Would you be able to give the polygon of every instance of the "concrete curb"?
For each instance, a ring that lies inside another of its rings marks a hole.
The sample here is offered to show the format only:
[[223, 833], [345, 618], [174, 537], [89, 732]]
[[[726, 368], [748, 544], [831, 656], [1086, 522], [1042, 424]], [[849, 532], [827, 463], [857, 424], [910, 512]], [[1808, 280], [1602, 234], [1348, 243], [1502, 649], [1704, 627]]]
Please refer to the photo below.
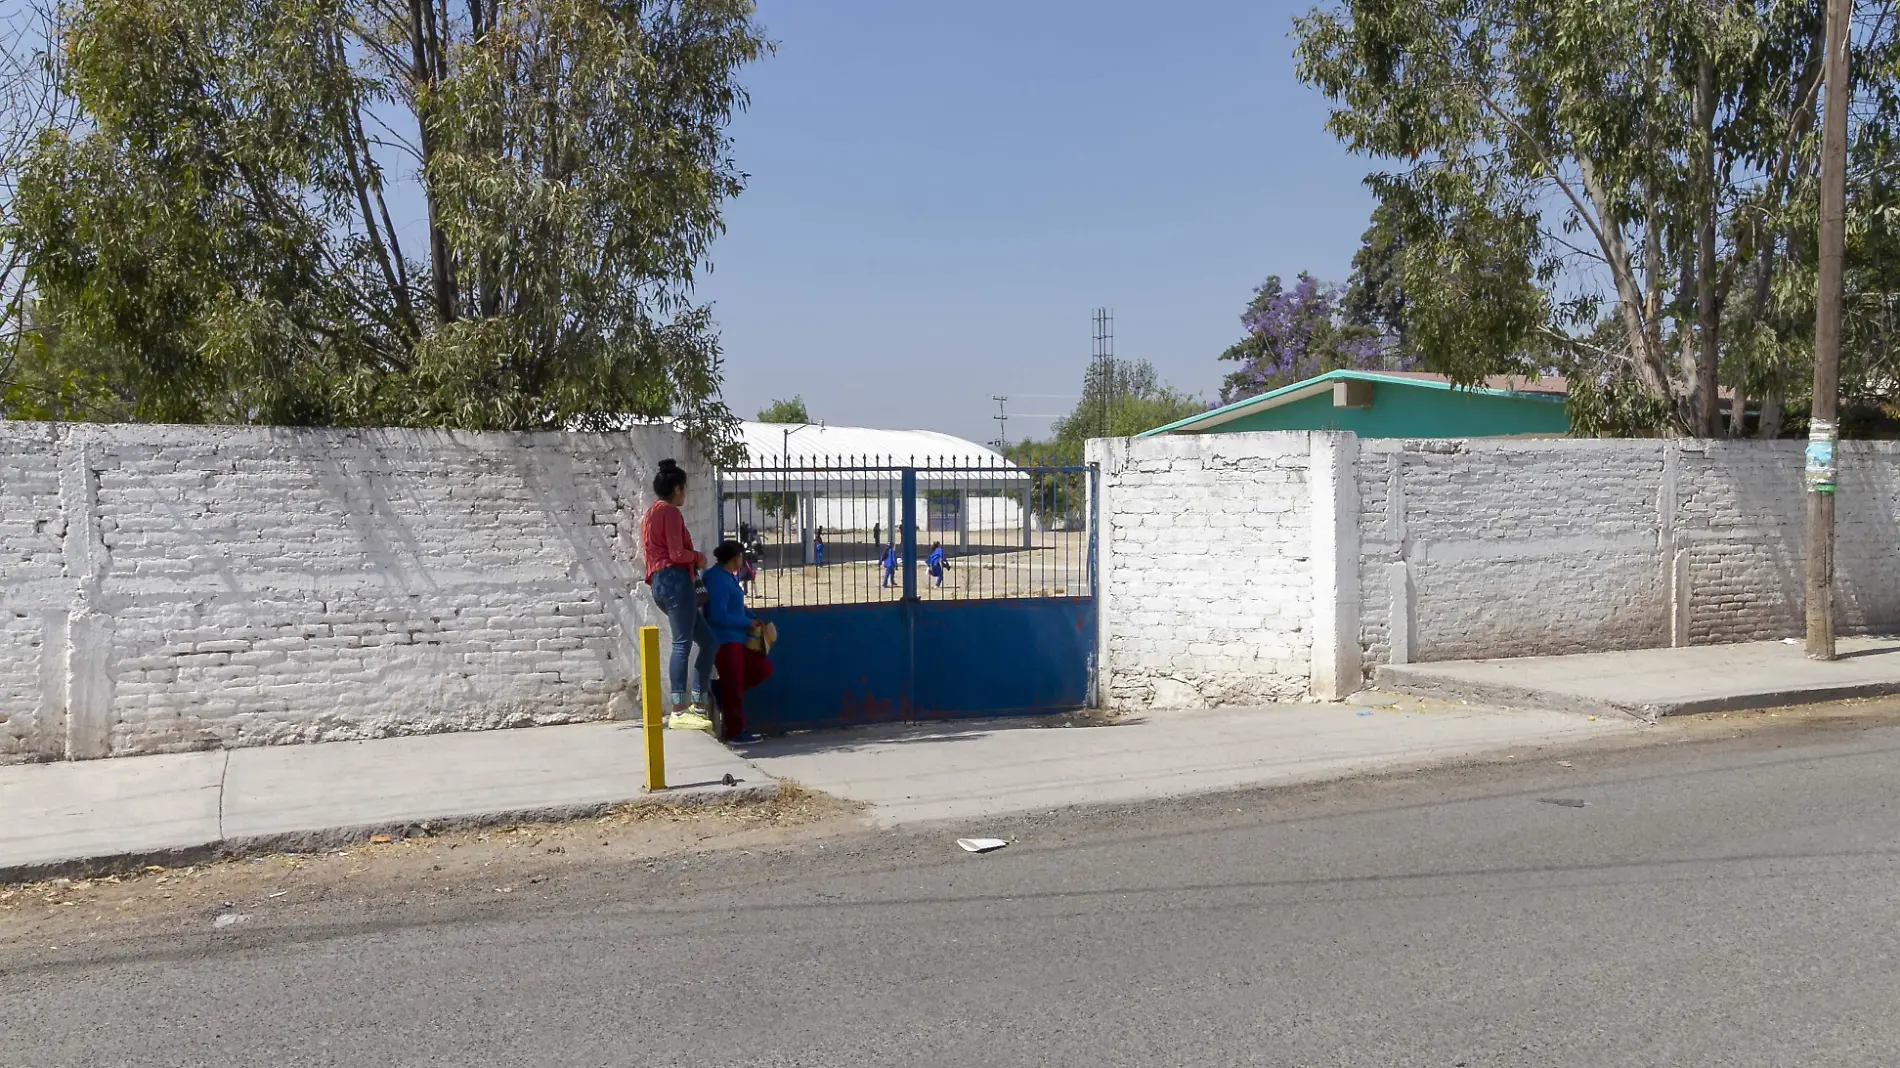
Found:
[[1435, 671], [1428, 665], [1382, 665], [1377, 672], [1378, 687], [1408, 694], [1500, 706], [1586, 714], [1619, 713], [1653, 724], [1664, 716], [1693, 715], [1732, 711], [1746, 711], [1865, 698], [1900, 696], [1900, 680], [1817, 685], [1657, 702], [1621, 702], [1564, 691], [1449, 677]]
[[757, 784], [739, 784], [719, 794], [698, 789], [678, 794], [646, 794], [618, 800], [464, 813], [224, 838], [195, 844], [0, 866], [0, 884], [32, 882], [61, 877], [91, 877], [125, 873], [153, 864], [175, 867], [263, 854], [319, 852], [362, 843], [379, 833], [401, 838], [418, 831], [428, 836], [522, 823], [561, 822], [593, 818], [625, 806], [672, 805], [694, 806], [768, 800], [780, 794], [781, 782], [772, 780]]

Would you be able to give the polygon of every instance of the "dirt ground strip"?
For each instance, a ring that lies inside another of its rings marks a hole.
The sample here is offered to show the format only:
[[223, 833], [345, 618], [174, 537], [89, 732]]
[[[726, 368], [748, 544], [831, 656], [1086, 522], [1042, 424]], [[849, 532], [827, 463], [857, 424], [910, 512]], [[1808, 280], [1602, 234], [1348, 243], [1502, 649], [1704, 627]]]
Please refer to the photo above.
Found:
[[269, 913], [318, 902], [402, 903], [481, 895], [506, 895], [563, 875], [715, 850], [766, 851], [863, 828], [855, 806], [787, 783], [775, 798], [674, 805], [630, 805], [596, 818], [403, 838], [381, 835], [348, 848], [313, 854], [275, 854], [172, 868], [151, 866], [132, 874], [0, 886], [0, 947], [47, 949], [84, 941], [109, 940], [123, 931], [173, 925], [181, 929], [239, 926]]

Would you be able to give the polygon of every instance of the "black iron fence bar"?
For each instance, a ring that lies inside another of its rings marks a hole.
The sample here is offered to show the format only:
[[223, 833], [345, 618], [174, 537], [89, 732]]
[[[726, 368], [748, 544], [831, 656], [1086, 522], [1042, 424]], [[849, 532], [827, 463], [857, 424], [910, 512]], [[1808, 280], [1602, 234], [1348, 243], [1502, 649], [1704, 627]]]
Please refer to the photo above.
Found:
[[776, 472], [787, 466], [794, 470], [804, 469], [819, 470], [901, 472], [905, 470], [924, 472], [947, 471], [990, 471], [1002, 473], [1045, 471], [1085, 472], [1095, 469], [1094, 465], [1080, 464], [1032, 463], [1001, 465], [966, 464], [961, 463], [932, 466], [922, 462], [884, 461], [862, 464], [850, 462], [814, 461], [809, 463], [780, 464], [750, 464], [721, 468], [722, 472], [728, 473], [741, 471], [764, 472]]
[[[891, 457], [845, 456], [790, 462], [737, 465], [720, 471], [718, 510], [721, 539], [738, 530], [764, 577], [763, 606], [872, 603], [906, 596], [897, 574], [900, 568], [913, 596], [952, 600], [1089, 595], [1094, 590], [1097, 548], [1090, 507], [1094, 498], [1095, 468], [1087, 464], [982, 462], [930, 457], [901, 461]], [[767, 564], [761, 520], [770, 517], [779, 534], [772, 560]], [[933, 563], [916, 539], [928, 526], [941, 564]], [[1020, 539], [1006, 533], [1000, 543], [996, 531], [1020, 530]], [[897, 517], [900, 494], [909, 523]], [[937, 536], [955, 532], [954, 548]], [[920, 567], [930, 575], [923, 586]]]

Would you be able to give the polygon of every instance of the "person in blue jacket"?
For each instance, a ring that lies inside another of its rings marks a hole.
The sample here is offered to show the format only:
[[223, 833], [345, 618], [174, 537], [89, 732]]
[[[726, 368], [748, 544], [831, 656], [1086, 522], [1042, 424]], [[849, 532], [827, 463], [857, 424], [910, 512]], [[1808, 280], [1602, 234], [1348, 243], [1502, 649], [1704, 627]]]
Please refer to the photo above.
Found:
[[713, 637], [717, 675], [716, 691], [721, 713], [722, 740], [740, 744], [756, 742], [759, 738], [746, 730], [743, 708], [743, 692], [762, 684], [772, 673], [772, 663], [762, 651], [751, 649], [747, 643], [758, 617], [746, 606], [738, 576], [745, 563], [743, 548], [735, 541], [722, 542], [714, 551], [715, 566], [704, 576], [708, 600], [704, 613]]
[[927, 565], [935, 586], [939, 588], [943, 586], [945, 571], [949, 565], [941, 543], [933, 543], [932, 550], [927, 559]]
[[901, 557], [900, 551], [896, 547], [886, 546], [880, 557], [880, 564], [883, 576], [881, 585], [885, 587], [893, 587], [897, 585], [896, 573]]

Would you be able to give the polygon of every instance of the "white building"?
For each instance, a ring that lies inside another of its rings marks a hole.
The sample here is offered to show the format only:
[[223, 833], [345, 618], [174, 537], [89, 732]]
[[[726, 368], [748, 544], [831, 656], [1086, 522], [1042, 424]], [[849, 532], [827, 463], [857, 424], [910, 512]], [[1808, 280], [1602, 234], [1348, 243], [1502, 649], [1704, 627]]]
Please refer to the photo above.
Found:
[[[971, 532], [1021, 531], [1025, 546], [1030, 540], [1032, 477], [992, 449], [954, 436], [928, 431], [895, 431], [868, 428], [744, 422], [740, 430], [747, 457], [744, 464], [719, 473], [724, 532], [736, 532], [742, 522], [761, 530], [795, 529], [810, 562], [814, 535], [821, 530], [827, 539], [852, 534], [851, 540], [897, 543], [904, 469], [916, 471], [915, 515], [921, 541], [954, 533], [958, 544], [967, 548]], [[780, 508], [779, 501], [795, 502], [795, 507]]]

